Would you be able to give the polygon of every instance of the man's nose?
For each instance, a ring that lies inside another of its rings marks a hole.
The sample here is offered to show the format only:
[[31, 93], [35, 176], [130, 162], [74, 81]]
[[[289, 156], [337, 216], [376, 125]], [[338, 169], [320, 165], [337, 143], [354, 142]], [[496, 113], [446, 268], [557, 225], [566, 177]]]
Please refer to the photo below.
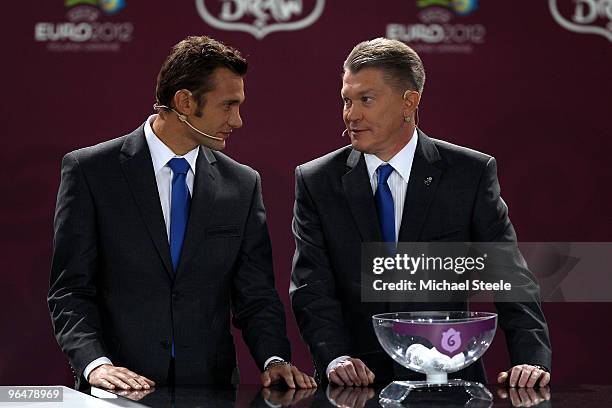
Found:
[[241, 118], [240, 113], [238, 109], [235, 109], [230, 116], [228, 123], [230, 127], [234, 128], [234, 129], [242, 127], [243, 123], [243, 122]]
[[346, 121], [350, 122], [354, 122], [359, 120], [360, 118], [361, 120], [362, 113], [360, 109], [354, 105], [353, 105], [345, 109], [345, 115]]

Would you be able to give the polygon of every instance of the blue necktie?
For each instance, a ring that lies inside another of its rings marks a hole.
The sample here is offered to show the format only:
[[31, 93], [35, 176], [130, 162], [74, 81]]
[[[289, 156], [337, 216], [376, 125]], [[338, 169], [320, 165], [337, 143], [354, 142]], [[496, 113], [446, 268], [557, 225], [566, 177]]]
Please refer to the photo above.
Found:
[[389, 164], [382, 164], [377, 168], [378, 178], [378, 185], [375, 195], [375, 199], [382, 236], [384, 242], [396, 242], [395, 229], [395, 217], [393, 197], [392, 196], [391, 191], [387, 182], [390, 175], [395, 169]]
[[[173, 172], [171, 202], [170, 227], [170, 250], [174, 272], [176, 273], [178, 266], [185, 235], [189, 213], [190, 205], [190, 194], [186, 182], [186, 176], [190, 167], [188, 162], [183, 158], [173, 158], [167, 164]], [[175, 350], [174, 337], [172, 334], [172, 342], [171, 355], [175, 358]]]
[[169, 239], [172, 262], [175, 274], [177, 270], [186, 231], [190, 205], [190, 195], [186, 181], [186, 176], [190, 167], [188, 162], [183, 158], [173, 158], [167, 163], [173, 172], [171, 201], [170, 228], [170, 239]]

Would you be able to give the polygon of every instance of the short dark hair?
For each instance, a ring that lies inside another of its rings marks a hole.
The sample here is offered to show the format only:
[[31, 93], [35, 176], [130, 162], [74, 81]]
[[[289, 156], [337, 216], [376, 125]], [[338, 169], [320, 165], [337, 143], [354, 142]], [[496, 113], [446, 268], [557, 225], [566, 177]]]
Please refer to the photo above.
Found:
[[409, 46], [399, 41], [383, 38], [377, 38], [372, 40], [362, 42], [356, 45], [345, 60], [343, 68], [345, 72], [348, 71], [356, 73], [365, 68], [374, 68], [381, 69], [389, 83], [402, 92], [407, 89], [410, 89], [422, 93], [425, 81], [425, 72], [423, 64], [417, 53]]
[[213, 72], [218, 68], [223, 67], [228, 69], [240, 76], [244, 76], [248, 68], [248, 63], [237, 50], [207, 36], [190, 36], [176, 44], [162, 66], [157, 78], [156, 93], [156, 103], [172, 107], [172, 99], [177, 91], [184, 89], [191, 91], [200, 111], [205, 102], [204, 94], [214, 89], [214, 84], [211, 79]]

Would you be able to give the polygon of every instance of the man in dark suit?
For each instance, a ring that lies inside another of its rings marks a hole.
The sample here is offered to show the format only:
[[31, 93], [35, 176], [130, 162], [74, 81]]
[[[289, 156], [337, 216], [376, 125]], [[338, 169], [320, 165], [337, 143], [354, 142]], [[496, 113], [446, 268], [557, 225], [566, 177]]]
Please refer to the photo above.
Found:
[[[373, 330], [371, 316], [376, 313], [427, 310], [467, 310], [467, 302], [443, 303], [366, 303], [361, 301], [360, 274], [361, 244], [365, 242], [416, 242], [439, 241], [475, 242], [516, 242], [516, 236], [500, 193], [495, 159], [485, 154], [430, 138], [417, 128], [415, 121], [425, 78], [422, 62], [412, 49], [401, 42], [381, 38], [358, 44], [345, 61], [341, 95], [344, 103], [343, 118], [352, 144], [296, 168], [296, 196], [293, 225], [296, 244], [290, 290], [293, 310], [302, 334], [312, 353], [318, 378], [342, 385], [368, 385], [374, 380], [385, 382], [401, 378], [419, 378], [414, 373], [399, 366], [381, 349]], [[522, 303], [498, 302], [499, 322], [505, 332], [513, 368], [498, 375], [498, 381], [520, 386], [546, 385], [550, 379], [551, 351], [547, 327], [539, 302], [538, 286], [517, 249], [508, 257], [515, 273], [526, 279]], [[477, 363], [456, 374], [460, 378], [485, 382], [483, 363]]]
[[243, 78], [248, 64], [237, 51], [208, 37], [189, 37], [176, 45], [159, 72], [156, 92], [159, 114], [150, 116], [144, 124], [128, 135], [69, 153], [64, 157], [55, 218], [54, 250], [48, 301], [57, 340], [71, 364], [78, 389], [92, 385], [113, 389], [147, 389], [157, 384], [230, 384], [237, 381], [235, 349], [230, 329], [230, 311], [262, 373], [261, 380], [265, 386], [282, 379], [291, 387], [314, 387], [314, 380], [290, 364], [290, 347], [286, 337], [283, 307], [274, 288], [271, 249], [258, 172], [219, 153], [232, 131], [242, 126], [239, 107], [244, 100]]

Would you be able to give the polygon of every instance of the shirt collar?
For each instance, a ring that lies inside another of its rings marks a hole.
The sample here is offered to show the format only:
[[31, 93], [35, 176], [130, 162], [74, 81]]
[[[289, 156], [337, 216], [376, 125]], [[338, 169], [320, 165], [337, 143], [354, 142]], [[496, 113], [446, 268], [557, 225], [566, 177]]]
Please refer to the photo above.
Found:
[[374, 176], [378, 167], [382, 164], [388, 163], [392, 165], [394, 169], [401, 177], [405, 183], [408, 183], [409, 178], [414, 157], [416, 150], [418, 135], [416, 127], [409, 142], [394, 156], [387, 162], [383, 161], [375, 155], [367, 153], [364, 154], [367, 168], [370, 179]]
[[196, 163], [199, 151], [199, 146], [182, 156], [177, 155], [154, 134], [151, 124], [158, 115], [155, 114], [148, 117], [144, 125], [145, 138], [151, 154], [154, 170], [154, 174], [156, 174], [167, 164], [170, 159], [177, 157], [181, 157], [187, 160], [194, 175], [195, 175]]

